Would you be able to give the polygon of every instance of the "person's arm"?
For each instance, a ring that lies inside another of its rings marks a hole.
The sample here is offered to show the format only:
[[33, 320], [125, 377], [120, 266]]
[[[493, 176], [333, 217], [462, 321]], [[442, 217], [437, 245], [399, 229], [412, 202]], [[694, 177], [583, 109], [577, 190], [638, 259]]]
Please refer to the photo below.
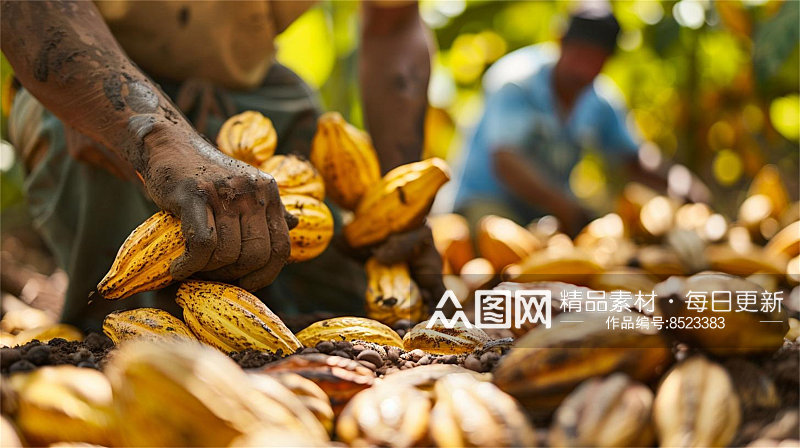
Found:
[[629, 160], [626, 165], [626, 169], [631, 180], [641, 183], [657, 191], [668, 192], [673, 195], [691, 202], [700, 202], [707, 203], [711, 198], [710, 190], [696, 175], [683, 165], [670, 163], [662, 160], [659, 150], [653, 144], [644, 144], [638, 150], [638, 156]]
[[225, 156], [200, 136], [171, 102], [127, 57], [112, 35], [92, 1], [2, 1], [1, 47], [22, 84], [45, 106], [69, 126], [116, 151], [132, 165], [142, 177], [147, 192], [158, 206], [177, 215], [181, 219], [187, 250], [171, 267], [172, 276], [179, 280], [201, 270], [209, 277], [228, 280], [240, 278], [239, 285], [249, 289], [263, 287], [274, 279], [287, 260], [290, 248], [287, 227], [275, 180], [258, 170]]
[[362, 22], [360, 56], [360, 86], [366, 125], [379, 156], [382, 172], [386, 172], [397, 166], [419, 160], [422, 152], [425, 114], [427, 106], [427, 92], [430, 73], [430, 56], [427, 32], [420, 18], [416, 2], [399, 6], [378, 5], [365, 1], [362, 5]]
[[588, 216], [578, 202], [559, 188], [551, 184], [547, 179], [547, 175], [540, 170], [534, 165], [519, 155], [519, 150], [507, 147], [500, 147], [493, 151], [492, 155], [493, 169], [496, 176], [505, 186], [517, 196], [532, 206], [546, 211], [557, 217], [568, 232], [575, 233], [587, 222]]

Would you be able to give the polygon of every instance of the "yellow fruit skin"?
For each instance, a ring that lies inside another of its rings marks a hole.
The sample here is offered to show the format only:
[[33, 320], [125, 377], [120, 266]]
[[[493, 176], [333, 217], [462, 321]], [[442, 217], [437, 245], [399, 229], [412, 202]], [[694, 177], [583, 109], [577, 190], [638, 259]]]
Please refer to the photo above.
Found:
[[225, 352], [240, 351], [248, 348], [276, 353], [279, 349], [284, 354], [291, 354], [301, 347], [300, 342], [277, 316], [256, 297], [241, 288], [221, 283], [202, 281], [188, 281], [181, 284], [177, 292], [176, 301], [183, 309], [183, 316], [188, 326], [198, 339]]
[[403, 165], [392, 170], [383, 177], [381, 181], [372, 186], [364, 196], [355, 211], [355, 217], [344, 229], [344, 234], [348, 243], [353, 247], [360, 247], [380, 242], [391, 234], [406, 231], [421, 224], [425, 217], [440, 187], [450, 179], [449, 167], [442, 159], [432, 158], [422, 161]]
[[[716, 328], [688, 327], [672, 329], [671, 334], [678, 340], [718, 356], [769, 354], [781, 347], [784, 341], [784, 336], [789, 329], [788, 316], [785, 308], [768, 311], [763, 295], [764, 289], [756, 283], [735, 276], [718, 273], [701, 273], [687, 278], [673, 277], [655, 286], [657, 296], [655, 314], [662, 317], [663, 321], [687, 319], [707, 319], [716, 318], [718, 322], [724, 321], [724, 327], [720, 325]], [[748, 312], [737, 312], [737, 294], [752, 291], [755, 302]], [[706, 298], [708, 304], [702, 311], [691, 309], [688, 296], [690, 292]], [[723, 298], [730, 292], [731, 303], [730, 312], [726, 311], [727, 305], [713, 305], [712, 300], [715, 295]]]
[[316, 428], [307, 424], [315, 420], [292, 393], [274, 380], [264, 390], [253, 386], [248, 377], [230, 358], [209, 347], [185, 341], [132, 341], [122, 345], [105, 369], [112, 385], [115, 406], [120, 419], [123, 442], [120, 446], [228, 446], [233, 439], [264, 427], [282, 430], [286, 432], [303, 432], [323, 443], [327, 440], [321, 425]]
[[274, 154], [277, 144], [277, 135], [271, 121], [260, 113], [253, 111], [247, 111], [230, 117], [223, 125], [217, 137], [217, 146], [224, 153], [236, 159], [252, 165], [258, 167]]
[[421, 298], [419, 289], [415, 282], [411, 279], [407, 263], [399, 263], [391, 265], [380, 264], [375, 258], [370, 258], [366, 263], [365, 267], [367, 275], [366, 306], [367, 316], [388, 325], [392, 325], [403, 319], [413, 322], [418, 322], [424, 318], [425, 310], [424, 303]]
[[566, 398], [555, 414], [549, 436], [550, 447], [580, 447], [584, 446], [607, 447], [631, 447], [652, 446], [655, 436], [651, 421], [652, 406], [654, 397], [652, 391], [643, 384], [632, 381], [624, 374], [617, 373], [605, 378], [595, 378], [585, 381], [571, 394]]
[[[609, 331], [606, 321], [607, 315], [600, 313], [564, 313], [553, 319], [552, 329], [538, 326], [516, 341], [509, 354], [502, 358], [494, 372], [494, 383], [523, 403], [530, 413], [537, 415], [549, 415], [573, 389], [586, 379], [616, 372], [626, 373], [634, 380], [646, 382], [658, 377], [672, 360], [672, 354], [668, 340], [654, 330], [650, 331], [642, 330]], [[621, 320], [625, 313], [615, 313]], [[560, 322], [574, 320], [583, 322]]]
[[441, 254], [447, 274], [458, 274], [466, 263], [475, 257], [472, 240], [471, 239], [469, 225], [467, 221], [463, 216], [451, 213], [431, 216], [427, 219], [432, 232], [436, 249]]
[[76, 328], [68, 324], [59, 323], [55, 324], [38, 327], [22, 331], [15, 336], [14, 345], [21, 345], [34, 340], [38, 340], [41, 342], [46, 342], [55, 338], [59, 338], [71, 341], [79, 341], [83, 339], [82, 333]]
[[[120, 248], [110, 270], [100, 282], [97, 287], [98, 292], [106, 299], [122, 299], [137, 293], [159, 289], [171, 283], [174, 279], [170, 274], [170, 265], [184, 253], [185, 241], [182, 234], [180, 220], [168, 212], [160, 211], [149, 218], [131, 233]], [[324, 203], [312, 197], [300, 195], [285, 195], [280, 198], [288, 212], [299, 218], [299, 224], [290, 233], [292, 248], [290, 262], [303, 261], [316, 257], [327, 247], [333, 235], [333, 219], [330, 211]]]
[[491, 339], [483, 330], [476, 327], [468, 328], [458, 321], [452, 330], [447, 328], [438, 319], [431, 328], [427, 328], [428, 321], [421, 322], [408, 331], [403, 338], [403, 349], [409, 351], [416, 349], [420, 349], [428, 353], [445, 355], [454, 354], [470, 353], [480, 348]]
[[298, 225], [289, 232], [291, 251], [289, 262], [298, 262], [310, 260], [321, 254], [328, 246], [333, 236], [334, 226], [332, 214], [324, 203], [312, 197], [301, 195], [282, 195], [281, 200], [285, 208], [289, 213], [298, 218]]
[[141, 308], [130, 310], [113, 312], [104, 318], [103, 327], [104, 333], [116, 344], [128, 340], [141, 338], [151, 340], [165, 338], [185, 338], [196, 340], [192, 332], [182, 321], [163, 310], [154, 308]]
[[[322, 388], [312, 381], [296, 373], [286, 371], [272, 373], [268, 374], [275, 379], [292, 392], [312, 413], [322, 425], [328, 433], [332, 432], [335, 417], [330, 398], [326, 394]], [[262, 373], [253, 373], [256, 377]]]
[[784, 228], [772, 237], [765, 247], [765, 251], [768, 257], [772, 258], [779, 257], [795, 257], [800, 255], [800, 221], [795, 221]]
[[429, 416], [431, 407], [431, 400], [425, 393], [408, 384], [394, 383], [390, 384], [380, 384], [360, 392], [351, 399], [337, 420], [337, 434], [340, 439], [351, 446], [381, 446], [398, 447], [421, 446], [428, 431]]
[[69, 365], [43, 367], [27, 375], [15, 376], [12, 381], [17, 392], [18, 408], [16, 422], [30, 446], [43, 446], [58, 442], [82, 442], [110, 446], [115, 440], [114, 428], [117, 426], [112, 406], [112, 389], [106, 377], [96, 370], [76, 367]]
[[318, 343], [324, 341], [363, 341], [403, 348], [403, 341], [395, 331], [380, 322], [370, 319], [358, 317], [337, 317], [316, 322], [297, 333], [297, 337], [304, 346], [313, 347]]
[[347, 123], [338, 112], [327, 112], [318, 119], [317, 131], [312, 143], [311, 161], [323, 177], [328, 195], [337, 204], [349, 210], [355, 210], [365, 192], [380, 179], [380, 168], [377, 154], [368, 135]]
[[728, 446], [732, 442], [741, 421], [740, 403], [730, 378], [723, 367], [698, 355], [681, 362], [664, 376], [656, 394], [653, 409], [653, 420], [655, 424], [660, 446], [681, 447], [719, 447]]
[[260, 167], [261, 170], [270, 174], [276, 181], [281, 196], [298, 194], [312, 197], [321, 201], [325, 199], [325, 188], [323, 180], [320, 174], [309, 161], [296, 155], [291, 154], [289, 155], [275, 155], [266, 160]]
[[[533, 428], [518, 403], [510, 396], [491, 383], [481, 381], [466, 373], [459, 373], [446, 376], [438, 380], [434, 387], [435, 404], [431, 412], [429, 426], [431, 437], [437, 447], [490, 446], [499, 447], [536, 446], [536, 436]], [[480, 429], [476, 431], [476, 423], [480, 425]]]
[[160, 211], [149, 218], [132, 232], [121, 246], [109, 271], [96, 287], [98, 291], [105, 299], [122, 299], [139, 292], [154, 290], [166, 286], [173, 280], [169, 270], [171, 263], [183, 254], [185, 247], [185, 241], [181, 232], [181, 220], [166, 212]]
[[488, 215], [480, 219], [478, 226], [477, 243], [481, 256], [489, 260], [498, 272], [508, 265], [519, 262], [543, 247], [542, 243], [530, 232], [509, 219], [492, 215]]

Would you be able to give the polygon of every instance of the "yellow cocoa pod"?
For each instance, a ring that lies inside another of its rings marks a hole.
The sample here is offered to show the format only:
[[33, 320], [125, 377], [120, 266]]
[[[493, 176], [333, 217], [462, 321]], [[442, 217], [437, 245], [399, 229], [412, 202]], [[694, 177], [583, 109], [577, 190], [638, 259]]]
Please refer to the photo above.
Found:
[[466, 219], [460, 215], [451, 213], [428, 217], [428, 224], [430, 225], [434, 241], [437, 251], [441, 254], [444, 264], [450, 271], [446, 273], [458, 274], [466, 263], [475, 257], [469, 226]]
[[438, 158], [433, 158], [400, 166], [390, 171], [377, 183], [371, 186], [355, 210], [355, 217], [344, 229], [344, 234], [351, 247], [360, 247], [380, 242], [391, 234], [409, 230], [422, 224], [440, 187], [450, 179], [450, 172], [446, 162]]
[[[438, 380], [434, 387], [434, 398], [436, 403], [431, 411], [429, 428], [432, 439], [437, 447], [488, 446], [501, 447], [536, 446], [536, 438], [534, 430], [519, 403], [492, 383], [481, 381], [469, 374], [460, 373], [446, 376]], [[477, 421], [480, 429], [476, 430]]]
[[[333, 431], [334, 413], [330, 399], [323, 389], [313, 381], [293, 372], [285, 371], [283, 372], [266, 373], [271, 377], [278, 381], [285, 387], [290, 390], [317, 419], [329, 434]], [[255, 383], [256, 389], [266, 383], [256, 380]], [[251, 378], [257, 377], [265, 373], [250, 373]]]
[[104, 318], [103, 331], [115, 344], [128, 340], [141, 338], [151, 340], [165, 338], [187, 338], [192, 340], [196, 339], [191, 331], [182, 321], [163, 310], [154, 308], [139, 308], [137, 309], [113, 312]]
[[651, 420], [652, 407], [654, 398], [652, 391], [645, 385], [631, 380], [625, 374], [617, 373], [605, 378], [594, 378], [586, 381], [567, 397], [555, 413], [549, 436], [550, 447], [581, 447], [585, 446], [606, 447], [629, 447], [652, 446], [655, 436]]
[[509, 219], [493, 215], [487, 215], [482, 218], [478, 224], [477, 241], [478, 249], [482, 257], [488, 259], [498, 272], [508, 265], [519, 262], [544, 246], [531, 232]]
[[223, 125], [217, 137], [217, 145], [220, 150], [231, 157], [257, 167], [262, 164], [274, 154], [277, 144], [277, 135], [272, 123], [268, 118], [255, 111], [247, 111], [230, 117]]
[[291, 354], [302, 346], [294, 335], [278, 317], [256, 297], [241, 288], [221, 283], [202, 281], [187, 281], [182, 283], [177, 292], [176, 301], [183, 309], [184, 319], [191, 330], [200, 340], [225, 352], [240, 351], [248, 348], [276, 353], [280, 350], [284, 354]]
[[365, 267], [367, 275], [366, 306], [367, 316], [388, 325], [392, 325], [403, 319], [413, 322], [418, 322], [424, 318], [425, 310], [424, 303], [421, 298], [419, 288], [410, 276], [408, 265], [402, 262], [391, 265], [380, 264], [375, 258], [370, 258], [366, 263]]
[[688, 359], [675, 366], [663, 379], [657, 391], [653, 408], [653, 417], [660, 446], [681, 447], [721, 447], [729, 445], [737, 432], [741, 419], [740, 403], [730, 378], [723, 367], [698, 355]]
[[757, 273], [775, 274], [780, 275], [785, 274], [788, 259], [785, 255], [778, 253], [768, 254], [762, 247], [753, 246], [744, 251], [737, 250], [727, 244], [720, 244], [716, 245], [711, 245], [705, 248], [705, 255], [712, 270], [739, 276], [748, 276]]
[[329, 397], [334, 414], [339, 415], [344, 407], [352, 397], [361, 391], [370, 388], [376, 382], [375, 373], [358, 362], [354, 360], [337, 356], [331, 356], [321, 353], [311, 353], [309, 354], [300, 354], [286, 357], [276, 362], [270, 363], [260, 369], [260, 373], [279, 374], [289, 372], [294, 373], [314, 382]]
[[115, 431], [116, 423], [112, 405], [112, 389], [106, 377], [98, 371], [69, 365], [60, 365], [41, 368], [27, 375], [14, 377], [12, 381], [17, 392], [18, 408], [16, 422], [27, 442], [34, 446], [42, 446], [58, 442], [83, 442], [108, 446], [115, 440]]
[[69, 324], [58, 323], [25, 330], [16, 335], [14, 341], [15, 345], [22, 345], [33, 340], [38, 340], [41, 342], [46, 342], [52, 339], [59, 338], [71, 341], [79, 341], [83, 339], [83, 335], [81, 331]]
[[187, 341], [165, 340], [156, 342], [148, 341], [132, 341], [122, 345], [106, 368], [114, 393], [114, 401], [120, 420], [124, 446], [227, 446], [236, 438], [263, 427], [307, 434], [322, 443], [328, 439], [319, 423], [291, 392], [276, 381], [271, 381], [266, 389], [254, 387], [247, 375], [228, 357], [209, 347]]
[[439, 319], [431, 327], [427, 329], [428, 321], [421, 322], [409, 330], [403, 338], [403, 350], [410, 351], [416, 349], [420, 349], [428, 353], [445, 355], [454, 354], [470, 353], [481, 348], [490, 341], [490, 337], [482, 330], [474, 326], [468, 328], [460, 321], [456, 322], [453, 328], [447, 329]]
[[288, 155], [275, 155], [266, 160], [260, 167], [261, 170], [270, 174], [276, 180], [281, 196], [286, 195], [303, 195], [312, 197], [321, 201], [325, 199], [325, 188], [323, 180], [321, 176], [311, 162], [297, 155], [290, 154]]
[[626, 373], [634, 380], [646, 382], [658, 377], [672, 360], [671, 345], [654, 327], [625, 330], [609, 330], [607, 320], [611, 316], [621, 319], [644, 320], [649, 318], [631, 313], [563, 313], [553, 319], [552, 329], [539, 325], [518, 340], [507, 355], [503, 357], [494, 372], [494, 382], [503, 390], [521, 401], [533, 415], [548, 415], [581, 383], [590, 378], [618, 372]]
[[96, 287], [98, 291], [105, 299], [122, 299], [139, 292], [154, 290], [166, 286], [173, 280], [169, 270], [171, 263], [183, 254], [185, 247], [185, 241], [181, 232], [180, 220], [168, 212], [160, 211], [149, 218], [132, 232], [121, 246], [109, 271]]
[[329, 197], [339, 205], [349, 210], [355, 210], [361, 198], [380, 178], [380, 169], [377, 154], [368, 135], [346, 122], [338, 112], [328, 112], [319, 117], [317, 131], [312, 143], [311, 161], [323, 177]]
[[401, 383], [383, 384], [361, 391], [350, 400], [337, 421], [337, 434], [343, 441], [351, 446], [372, 446], [405, 447], [424, 445], [423, 441], [428, 433], [429, 417], [432, 404], [427, 394], [408, 384]]
[[298, 195], [282, 195], [281, 200], [285, 208], [289, 213], [298, 218], [298, 225], [289, 232], [291, 248], [290, 262], [299, 262], [313, 259], [322, 253], [328, 246], [333, 236], [334, 226], [332, 214], [326, 205], [321, 201], [310, 196]]
[[363, 341], [403, 348], [403, 343], [399, 335], [391, 328], [375, 320], [358, 317], [337, 317], [316, 322], [297, 333], [297, 338], [307, 347], [313, 347], [318, 343], [324, 341]]
[[[656, 314], [662, 317], [664, 322], [684, 320], [701, 320], [717, 322], [717, 327], [688, 326], [670, 330], [675, 338], [692, 346], [700, 348], [715, 355], [724, 356], [739, 354], [769, 354], [780, 348], [784, 341], [784, 336], [789, 329], [788, 316], [785, 308], [778, 309], [777, 303], [770, 304], [764, 296], [765, 290], [756, 283], [735, 276], [716, 273], [700, 273], [688, 278], [674, 277], [655, 286], [656, 298]], [[739, 301], [746, 293], [753, 302], [745, 307], [748, 311], [736, 312], [740, 303], [748, 304], [745, 300]]]
[[505, 272], [507, 279], [517, 282], [533, 282], [546, 281], [561, 282], [584, 285], [588, 283], [592, 276], [604, 272], [603, 268], [590, 253], [580, 248], [570, 247], [550, 247], [544, 250], [537, 251], [516, 264], [509, 265]]

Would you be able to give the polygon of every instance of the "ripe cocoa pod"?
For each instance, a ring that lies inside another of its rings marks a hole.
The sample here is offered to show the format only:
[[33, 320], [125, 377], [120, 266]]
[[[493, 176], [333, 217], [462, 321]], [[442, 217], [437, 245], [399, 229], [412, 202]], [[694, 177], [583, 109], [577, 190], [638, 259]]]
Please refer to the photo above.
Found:
[[[652, 327], [648, 329], [609, 330], [606, 319], [609, 315], [598, 313], [565, 313], [554, 318], [551, 328], [537, 327], [516, 341], [509, 354], [502, 358], [494, 372], [494, 382], [503, 390], [518, 399], [534, 415], [546, 415], [553, 411], [571, 391], [586, 379], [616, 372], [626, 373], [634, 380], [645, 382], [658, 377], [672, 360], [671, 344]], [[628, 313], [616, 313], [612, 315], [621, 319]], [[579, 322], [561, 322], [565, 320]]]
[[[288, 371], [268, 374], [292, 392], [312, 413], [323, 426], [329, 434], [333, 431], [334, 414], [329, 397], [325, 393], [319, 386], [312, 381], [300, 375]], [[255, 373], [250, 375], [256, 376], [261, 374]], [[261, 386], [265, 383], [259, 383]]]
[[173, 280], [169, 270], [170, 266], [185, 251], [185, 241], [182, 234], [180, 220], [168, 212], [160, 211], [149, 218], [135, 229], [121, 246], [109, 271], [100, 282], [97, 287], [98, 292], [106, 299], [122, 299], [139, 292], [154, 290], [166, 286]]
[[362, 198], [355, 211], [354, 219], [344, 227], [344, 235], [351, 247], [362, 247], [380, 242], [393, 233], [403, 232], [419, 226], [423, 221], [432, 204], [436, 194], [441, 186], [449, 180], [450, 172], [446, 162], [438, 158], [429, 159], [400, 166], [390, 171], [378, 182], [372, 185]]
[[589, 253], [579, 248], [573, 248], [550, 247], [544, 250], [537, 251], [519, 262], [508, 266], [505, 272], [504, 279], [518, 282], [559, 281], [583, 285], [588, 283], [592, 276], [603, 272], [604, 270]]
[[436, 249], [441, 255], [445, 266], [449, 269], [448, 273], [457, 274], [460, 272], [464, 264], [475, 257], [468, 223], [464, 217], [460, 215], [451, 213], [432, 216], [428, 218], [428, 223], [431, 229]]
[[700, 446], [715, 447], [727, 446], [733, 439], [738, 429], [741, 418], [739, 401], [729, 377], [725, 369], [701, 356], [694, 356], [675, 366], [663, 379], [656, 393], [653, 410], [653, 417], [660, 446], [681, 447], [696, 447]]
[[492, 377], [490, 373], [479, 373], [457, 365], [447, 364], [430, 364], [416, 367], [412, 369], [402, 370], [384, 377], [382, 384], [393, 385], [398, 384], [409, 385], [424, 392], [432, 392], [435, 384], [438, 380], [447, 376], [455, 374], [467, 374], [472, 376], [479, 381], [491, 381]]
[[240, 351], [248, 348], [275, 353], [291, 354], [302, 346], [300, 342], [279, 318], [256, 297], [241, 288], [221, 283], [202, 281], [185, 281], [178, 289], [175, 300], [183, 309], [183, 316], [188, 326], [198, 339], [225, 352]]
[[425, 305], [421, 298], [419, 288], [410, 276], [408, 265], [402, 262], [391, 265], [385, 265], [379, 262], [374, 258], [369, 258], [365, 265], [367, 277], [366, 302], [365, 301], [367, 317], [391, 326], [401, 320], [407, 320], [411, 322], [417, 322], [423, 319], [425, 314]]
[[266, 160], [260, 167], [261, 170], [272, 175], [276, 182], [281, 196], [288, 195], [302, 195], [309, 196], [323, 202], [325, 195], [325, 188], [323, 180], [321, 176], [311, 162], [299, 156], [292, 154], [287, 155], [275, 155]]
[[434, 386], [434, 394], [435, 404], [431, 412], [429, 428], [432, 440], [440, 447], [485, 446], [509, 447], [514, 446], [536, 446], [535, 432], [518, 403], [510, 396], [499, 389], [492, 383], [479, 381], [469, 374], [453, 374], [439, 379]]
[[71, 325], [62, 323], [55, 323], [57, 324], [48, 325], [25, 330], [17, 334], [14, 338], [14, 345], [22, 345], [34, 340], [42, 342], [47, 342], [52, 339], [59, 338], [71, 341], [79, 341], [83, 339], [83, 334], [76, 328]]
[[582, 447], [586, 446], [607, 447], [628, 447], [651, 446], [655, 439], [655, 435], [651, 420], [652, 407], [654, 398], [652, 391], [645, 385], [633, 381], [624, 374], [618, 373], [605, 378], [593, 378], [584, 382], [566, 398], [556, 412], [549, 435], [550, 445], [556, 447]]
[[[783, 345], [783, 338], [789, 328], [787, 315], [785, 309], [768, 311], [761, 311], [764, 304], [763, 290], [760, 286], [747, 280], [724, 274], [702, 273], [688, 278], [674, 277], [655, 286], [655, 291], [657, 295], [656, 314], [663, 317], [666, 327], [677, 339], [715, 354], [720, 355], [772, 353]], [[700, 325], [685, 326], [681, 328], [670, 328], [669, 321], [680, 318], [687, 319], [717, 319], [716, 327]], [[737, 294], [752, 291], [753, 303], [748, 312], [737, 312]], [[720, 304], [719, 300], [726, 300], [730, 298], [730, 311], [722, 311], [721, 305], [728, 309], [728, 304]], [[707, 298], [704, 311], [698, 308], [703, 297]], [[690, 299], [690, 292], [698, 299]], [[714, 305], [713, 300], [716, 296], [718, 304]], [[712, 305], [716, 306], [717, 311], [712, 310]], [[689, 310], [691, 304], [694, 308]]]
[[375, 381], [375, 373], [353, 360], [337, 356], [330, 356], [319, 353], [294, 355], [273, 363], [268, 364], [258, 371], [265, 373], [272, 374], [287, 372], [295, 373], [312, 381], [320, 387], [330, 399], [334, 414], [338, 416], [344, 407], [355, 394], [372, 386]]
[[266, 390], [255, 389], [245, 373], [228, 357], [209, 347], [184, 341], [131, 341], [120, 348], [106, 368], [114, 393], [114, 402], [122, 422], [123, 446], [226, 446], [238, 437], [264, 427], [290, 432], [304, 433], [324, 444], [327, 439], [324, 429], [292, 393], [274, 380]]
[[431, 405], [431, 401], [427, 394], [407, 384], [381, 384], [360, 392], [349, 402], [342, 412], [337, 422], [337, 434], [342, 441], [352, 446], [372, 446], [407, 447], [421, 445], [427, 435]]
[[493, 215], [485, 215], [479, 222], [476, 236], [478, 249], [482, 257], [488, 259], [497, 271], [501, 271], [507, 266], [521, 261], [543, 247], [542, 243], [529, 231], [509, 219]]
[[69, 365], [41, 367], [30, 374], [16, 375], [12, 379], [13, 387], [17, 393], [18, 406], [16, 418], [16, 423], [27, 442], [34, 446], [43, 446], [58, 442], [82, 442], [110, 446], [117, 438], [115, 430], [117, 424], [112, 406], [112, 389], [106, 377], [96, 370], [76, 367]]
[[339, 205], [349, 210], [355, 210], [366, 191], [380, 180], [380, 169], [377, 154], [368, 135], [346, 122], [338, 112], [328, 112], [319, 117], [317, 131], [312, 142], [311, 161], [323, 177], [329, 197]]
[[299, 195], [282, 195], [281, 200], [287, 212], [298, 218], [298, 223], [296, 227], [289, 231], [291, 246], [290, 262], [298, 262], [310, 260], [320, 255], [328, 246], [333, 236], [334, 226], [332, 214], [326, 205], [321, 201], [309, 196]]
[[726, 244], [706, 246], [705, 255], [712, 270], [739, 276], [748, 276], [757, 273], [762, 273], [779, 275], [785, 274], [788, 261], [787, 257], [781, 254], [772, 254], [768, 255], [764, 249], [754, 246], [745, 251], [739, 251]]
[[0, 446], [7, 448], [22, 448], [23, 444], [21, 438], [13, 424], [4, 416], [0, 416]]
[[297, 338], [307, 347], [313, 347], [318, 343], [324, 341], [363, 341], [403, 348], [403, 342], [399, 335], [389, 327], [375, 320], [358, 317], [337, 317], [316, 322], [297, 333]]
[[[253, 373], [247, 375], [254, 389], [263, 394], [270, 400], [278, 402], [282, 407], [286, 408], [293, 417], [301, 423], [304, 432], [309, 433], [317, 440], [325, 440], [329, 438], [329, 431], [315, 413], [313, 408], [306, 405], [309, 404], [322, 412], [325, 419], [329, 419], [332, 424], [333, 414], [329, 401], [322, 390], [312, 382], [298, 375], [286, 373], [282, 381], [278, 376]], [[306, 400], [302, 399], [304, 393], [311, 393], [311, 395], [305, 395]], [[297, 392], [289, 387], [289, 385], [297, 388]]]
[[132, 310], [116, 311], [106, 316], [103, 322], [103, 332], [116, 344], [133, 339], [147, 339], [151, 340], [165, 338], [185, 338], [196, 340], [192, 332], [182, 321], [163, 310], [154, 308], [140, 308]]
[[[528, 283], [506, 282], [502, 282], [492, 289], [502, 291], [509, 291], [513, 298], [518, 290], [540, 290], [549, 291], [551, 296], [551, 305], [550, 307], [551, 317], [554, 317], [562, 312], [561, 303], [566, 294], [575, 294], [581, 298], [586, 298], [592, 289], [563, 282], [532, 282]], [[518, 325], [512, 325], [510, 331], [517, 337], [521, 337], [537, 326], [539, 322], [535, 323], [527, 320]], [[516, 302], [512, 306], [512, 315], [516, 315]]]
[[258, 112], [252, 111], [247, 111], [230, 117], [223, 125], [217, 137], [217, 146], [224, 153], [231, 157], [257, 167], [262, 164], [274, 154], [277, 144], [277, 134], [270, 120]]
[[420, 349], [428, 353], [443, 355], [469, 353], [481, 348], [490, 341], [490, 337], [482, 329], [475, 327], [467, 328], [461, 321], [456, 322], [452, 329], [446, 328], [441, 321], [437, 320], [431, 328], [427, 328], [428, 321], [421, 322], [408, 331], [403, 338], [403, 350], [410, 351], [416, 349]]

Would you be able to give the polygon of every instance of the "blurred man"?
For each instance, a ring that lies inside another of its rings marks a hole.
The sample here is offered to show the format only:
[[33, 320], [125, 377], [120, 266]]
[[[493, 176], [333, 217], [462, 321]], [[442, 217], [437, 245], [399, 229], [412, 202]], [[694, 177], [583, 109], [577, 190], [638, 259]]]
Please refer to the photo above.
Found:
[[[174, 279], [194, 275], [233, 283], [254, 291], [272, 283], [283, 269], [285, 275], [263, 295], [274, 309], [288, 313], [321, 311], [358, 312], [363, 301], [364, 275], [359, 264], [331, 248], [317, 260], [284, 268], [290, 251], [287, 222], [274, 180], [269, 175], [221, 154], [203, 135], [214, 137], [225, 118], [244, 110], [257, 110], [272, 119], [278, 134], [278, 152], [308, 153], [318, 111], [311, 89], [289, 70], [275, 62], [274, 38], [309, 7], [310, 2], [260, 1], [214, 1], [100, 2], [2, 1], [2, 49], [25, 89], [17, 95], [10, 119], [10, 138], [21, 153], [28, 174], [25, 187], [34, 224], [71, 280], [62, 320], [87, 328], [97, 328], [110, 307], [172, 306], [172, 296], [158, 301], [153, 293], [115, 303], [96, 298], [87, 306], [88, 296], [107, 270], [126, 235], [159, 208], [179, 216], [187, 242], [184, 254], [170, 268]], [[384, 171], [420, 158], [430, 63], [427, 35], [414, 2], [366, 2], [362, 5], [361, 88], [365, 116]], [[422, 286], [441, 287], [439, 258], [433, 249], [430, 231], [423, 227], [402, 240], [414, 249], [380, 251], [415, 257], [411, 264]], [[427, 267], [437, 275], [420, 276]]]
[[[612, 97], [613, 89], [596, 78], [615, 49], [620, 26], [610, 12], [586, 9], [573, 15], [559, 49], [551, 44], [536, 45], [516, 51], [499, 60], [486, 74], [483, 81], [487, 96], [484, 114], [470, 142], [460, 178], [455, 203], [456, 211], [465, 215], [473, 224], [484, 214], [498, 214], [525, 224], [545, 214], [555, 215], [567, 231], [574, 233], [588, 221], [588, 213], [569, 190], [569, 175], [587, 148], [598, 150], [613, 169], [625, 169], [633, 179], [664, 188], [666, 168], [655, 163], [645, 169], [639, 161], [639, 144], [626, 127], [624, 106]], [[700, 199], [704, 189], [695, 179], [680, 188]]]

